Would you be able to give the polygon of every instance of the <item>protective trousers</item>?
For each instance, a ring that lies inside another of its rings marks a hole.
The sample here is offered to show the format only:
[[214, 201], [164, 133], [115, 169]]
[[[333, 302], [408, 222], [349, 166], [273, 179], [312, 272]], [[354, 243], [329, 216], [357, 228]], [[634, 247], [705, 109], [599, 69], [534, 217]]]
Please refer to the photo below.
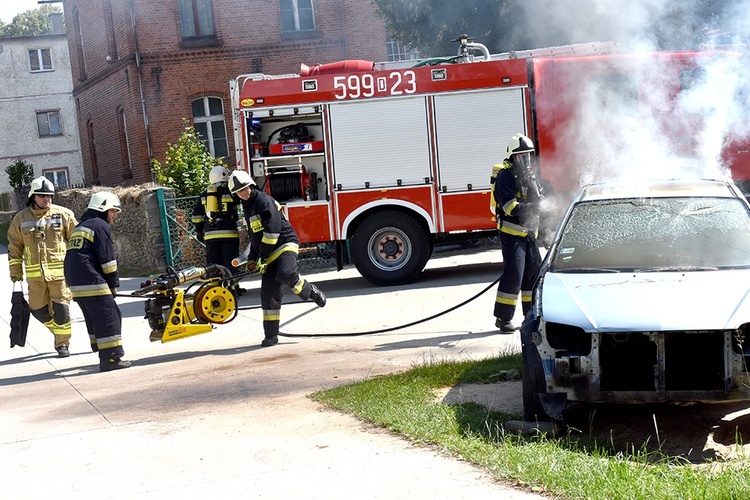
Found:
[[124, 350], [122, 346], [121, 327], [122, 321], [121, 312], [112, 295], [101, 295], [103, 296], [81, 297], [75, 299], [83, 313], [93, 353], [98, 352], [101, 363], [109, 363], [111, 359], [121, 359], [124, 355]]
[[519, 237], [500, 232], [504, 269], [499, 281], [494, 311], [495, 317], [505, 321], [511, 321], [515, 313], [519, 292], [521, 293], [523, 315], [527, 313], [531, 305], [531, 292], [541, 264], [541, 255], [535, 239], [527, 237]]
[[208, 265], [217, 264], [226, 267], [230, 272], [235, 273], [237, 269], [231, 265], [231, 261], [239, 255], [239, 243], [237, 238], [221, 238], [217, 239], [209, 239], [205, 240], [206, 250], [206, 260]]
[[64, 280], [49, 281], [36, 279], [27, 281], [29, 300], [29, 305], [32, 315], [53, 333], [55, 340], [54, 347], [57, 348], [63, 345], [68, 346], [71, 336], [71, 326], [69, 308], [71, 293]]
[[287, 286], [304, 301], [309, 300], [312, 290], [310, 284], [299, 276], [297, 268], [297, 253], [290, 251], [280, 253], [278, 258], [269, 264], [261, 280], [261, 303], [263, 314], [263, 324], [265, 336], [271, 337], [279, 334], [280, 310], [283, 296], [282, 285]]

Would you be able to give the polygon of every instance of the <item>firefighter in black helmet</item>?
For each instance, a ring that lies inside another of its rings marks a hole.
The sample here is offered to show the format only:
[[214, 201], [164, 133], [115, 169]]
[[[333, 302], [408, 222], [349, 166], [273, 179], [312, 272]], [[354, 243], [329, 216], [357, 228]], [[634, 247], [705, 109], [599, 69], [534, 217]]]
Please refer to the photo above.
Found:
[[326, 305], [326, 297], [317, 287], [299, 276], [297, 265], [299, 242], [297, 234], [286, 218], [279, 203], [269, 195], [259, 190], [252, 178], [246, 171], [237, 170], [231, 173], [228, 184], [230, 191], [241, 199], [247, 224], [250, 243], [250, 250], [248, 256], [248, 270], [254, 270], [261, 274], [261, 305], [263, 312], [263, 324], [265, 337], [261, 344], [265, 347], [277, 344], [278, 338], [282, 297], [282, 284], [287, 286], [304, 301], [312, 299], [320, 308]]
[[537, 242], [539, 226], [542, 191], [532, 169], [533, 142], [523, 134], [516, 134], [511, 139], [507, 147], [507, 155], [503, 163], [493, 167], [492, 190], [502, 250], [504, 267], [499, 282], [494, 309], [496, 324], [501, 333], [512, 333], [518, 328], [511, 323], [517, 306], [519, 291], [521, 294], [522, 310], [525, 316], [531, 305], [531, 291], [541, 264], [541, 256]]

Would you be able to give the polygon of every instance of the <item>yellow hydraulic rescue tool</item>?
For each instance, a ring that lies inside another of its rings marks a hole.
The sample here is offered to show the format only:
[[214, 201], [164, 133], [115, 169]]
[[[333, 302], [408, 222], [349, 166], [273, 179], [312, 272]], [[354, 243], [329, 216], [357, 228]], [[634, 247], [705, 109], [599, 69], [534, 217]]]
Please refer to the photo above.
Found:
[[[230, 288], [237, 280], [226, 267], [216, 265], [204, 267], [192, 267], [177, 271], [170, 267], [168, 273], [145, 283], [133, 295], [139, 296], [150, 294], [150, 298], [145, 302], [145, 316], [152, 330], [150, 340], [164, 343], [212, 331], [214, 324], [224, 324], [233, 320], [237, 313], [236, 297]], [[191, 284], [185, 291], [176, 287], [190, 282], [201, 285], [194, 293], [190, 293]]]

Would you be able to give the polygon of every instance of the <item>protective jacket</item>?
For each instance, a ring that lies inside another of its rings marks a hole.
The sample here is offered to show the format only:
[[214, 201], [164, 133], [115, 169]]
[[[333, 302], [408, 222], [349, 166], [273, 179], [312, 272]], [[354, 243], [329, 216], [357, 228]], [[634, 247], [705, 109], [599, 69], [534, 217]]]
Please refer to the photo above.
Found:
[[29, 206], [20, 211], [13, 219], [8, 230], [8, 253], [10, 277], [19, 279], [23, 278], [25, 268], [26, 278], [28, 282], [39, 281], [53, 281], [64, 280], [63, 265], [68, 241], [77, 223], [75, 216], [71, 210], [51, 203], [47, 209], [35, 209]]
[[251, 248], [248, 258], [251, 262], [260, 258], [269, 263], [273, 262], [284, 252], [290, 251], [299, 254], [299, 240], [295, 231], [286, 218], [279, 203], [269, 195], [256, 189], [252, 189], [248, 200], [243, 200], [242, 204], [248, 227], [248, 232]]
[[238, 203], [229, 190], [226, 182], [217, 184], [211, 184], [200, 196], [199, 202], [195, 204], [191, 220], [195, 227], [199, 239], [203, 239], [207, 242], [217, 239], [240, 239], [237, 226], [238, 216], [237, 207]]
[[523, 238], [529, 237], [534, 238], [538, 237], [539, 223], [539, 207], [540, 191], [535, 179], [520, 179], [513, 173], [512, 164], [507, 158], [502, 164], [493, 166], [493, 195], [496, 205], [495, 211], [500, 232]]
[[101, 213], [94, 210], [88, 210], [83, 216], [80, 223], [74, 230], [68, 245], [68, 249], [65, 259], [65, 276], [72, 293], [73, 299], [106, 295], [112, 295], [112, 291], [119, 286], [119, 277], [116, 257], [109, 224], [101, 217]]

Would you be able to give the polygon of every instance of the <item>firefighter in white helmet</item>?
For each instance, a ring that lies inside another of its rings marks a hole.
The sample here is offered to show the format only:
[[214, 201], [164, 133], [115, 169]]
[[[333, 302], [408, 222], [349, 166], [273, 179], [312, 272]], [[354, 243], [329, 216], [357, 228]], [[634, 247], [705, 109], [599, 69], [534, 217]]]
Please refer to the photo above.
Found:
[[55, 190], [53, 183], [45, 177], [41, 176], [32, 180], [26, 207], [14, 216], [8, 230], [8, 251], [10, 278], [13, 282], [22, 280], [25, 272], [28, 287], [29, 305], [33, 316], [47, 327], [54, 334], [54, 345], [59, 357], [69, 357], [69, 343], [71, 335], [71, 326], [69, 308], [71, 297], [70, 291], [64, 279], [63, 264], [68, 241], [77, 222], [72, 210], [51, 203]]
[[197, 239], [205, 244], [207, 265], [217, 264], [225, 267], [231, 271], [236, 272], [230, 261], [239, 254], [238, 211], [238, 203], [226, 186], [231, 172], [223, 166], [214, 166], [209, 173], [209, 184], [194, 207], [191, 219], [195, 229]]
[[531, 291], [541, 264], [541, 256], [537, 242], [542, 192], [532, 167], [533, 143], [528, 137], [522, 134], [516, 134], [511, 139], [506, 150], [506, 158], [502, 164], [493, 166], [492, 183], [492, 194], [495, 204], [495, 211], [503, 255], [503, 272], [500, 278], [494, 308], [495, 324], [501, 333], [513, 333], [517, 328], [512, 322], [520, 291], [521, 296], [522, 310], [525, 316], [531, 305]]
[[100, 371], [110, 371], [129, 367], [131, 363], [122, 359], [124, 352], [121, 333], [122, 319], [120, 310], [115, 301], [116, 290], [119, 286], [119, 277], [116, 257], [110, 227], [121, 210], [120, 199], [114, 194], [107, 191], [101, 191], [92, 195], [86, 211], [81, 218], [81, 222], [73, 231], [65, 258], [65, 276], [71, 290], [73, 298], [80, 307], [83, 313], [92, 350], [98, 352]]
[[265, 337], [261, 344], [265, 347], [277, 344], [278, 338], [282, 297], [282, 284], [287, 286], [304, 301], [312, 299], [320, 308], [326, 305], [326, 296], [314, 285], [299, 276], [297, 264], [299, 241], [297, 234], [286, 218], [279, 203], [269, 195], [260, 191], [250, 175], [244, 171], [238, 170], [231, 173], [229, 180], [229, 189], [241, 199], [246, 220], [251, 248], [248, 255], [248, 270], [254, 270], [261, 274], [261, 305], [263, 312], [263, 324]]

